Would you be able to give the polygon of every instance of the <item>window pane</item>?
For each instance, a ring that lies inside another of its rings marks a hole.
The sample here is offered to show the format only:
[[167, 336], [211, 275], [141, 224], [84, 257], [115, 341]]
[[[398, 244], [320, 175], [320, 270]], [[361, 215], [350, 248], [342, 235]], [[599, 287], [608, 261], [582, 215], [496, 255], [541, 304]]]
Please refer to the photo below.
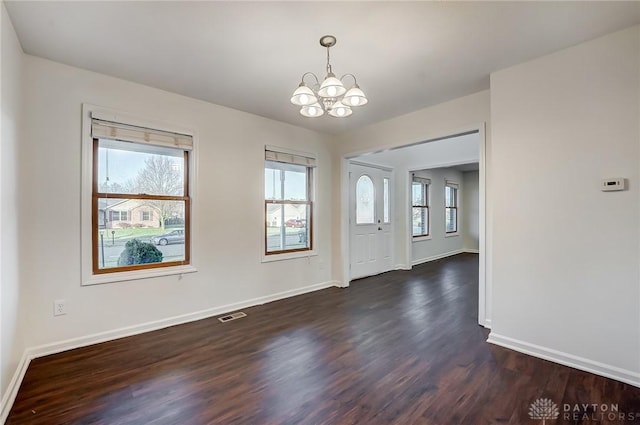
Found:
[[265, 170], [265, 199], [282, 199], [282, 191], [281, 174], [280, 170], [266, 167]]
[[383, 181], [383, 198], [384, 202], [383, 209], [383, 221], [386, 225], [386, 223], [390, 223], [390, 211], [389, 188], [389, 178], [384, 178]]
[[267, 252], [301, 249], [310, 249], [310, 217], [310, 209], [308, 204], [288, 204], [267, 204], [266, 211], [266, 248]]
[[298, 170], [285, 170], [284, 173], [285, 177], [284, 184], [284, 199], [289, 200], [307, 200], [307, 167], [294, 165]]
[[356, 224], [373, 224], [375, 221], [375, 210], [374, 187], [373, 182], [370, 177], [363, 175], [358, 180], [356, 184]]
[[265, 199], [290, 200], [304, 201], [308, 200], [308, 181], [307, 176], [308, 172], [308, 168], [302, 165], [290, 164], [270, 161], [266, 161], [265, 168]]
[[457, 206], [457, 189], [453, 187], [449, 186], [445, 186], [445, 206], [448, 207], [453, 207]]
[[425, 205], [424, 200], [422, 187], [424, 186], [421, 183], [417, 182], [413, 182], [412, 185], [412, 205]]
[[456, 232], [457, 230], [457, 220], [456, 222], [457, 209], [453, 208], [446, 208], [445, 211], [446, 228], [446, 232]]
[[[101, 269], [141, 264], [180, 261], [185, 261], [185, 201], [165, 201], [130, 199], [98, 198], [98, 227], [97, 231], [98, 257], [98, 267]], [[145, 217], [146, 212], [150, 220], [139, 220]]]
[[98, 191], [104, 193], [165, 195], [184, 196], [184, 150], [151, 146], [105, 139], [100, 139], [98, 143], [98, 156], [97, 160], [98, 176]]
[[420, 207], [412, 207], [412, 235], [415, 236], [428, 235], [428, 208]]

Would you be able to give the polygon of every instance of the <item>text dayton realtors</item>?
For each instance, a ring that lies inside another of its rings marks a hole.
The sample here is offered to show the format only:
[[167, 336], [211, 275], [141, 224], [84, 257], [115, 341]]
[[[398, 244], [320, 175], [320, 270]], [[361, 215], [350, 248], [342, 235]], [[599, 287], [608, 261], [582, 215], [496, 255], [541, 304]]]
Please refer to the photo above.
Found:
[[569, 404], [565, 403], [563, 406], [563, 419], [573, 421], [582, 421], [586, 420], [601, 421], [607, 420], [610, 421], [632, 421], [636, 419], [640, 419], [640, 412], [620, 412], [618, 404]]

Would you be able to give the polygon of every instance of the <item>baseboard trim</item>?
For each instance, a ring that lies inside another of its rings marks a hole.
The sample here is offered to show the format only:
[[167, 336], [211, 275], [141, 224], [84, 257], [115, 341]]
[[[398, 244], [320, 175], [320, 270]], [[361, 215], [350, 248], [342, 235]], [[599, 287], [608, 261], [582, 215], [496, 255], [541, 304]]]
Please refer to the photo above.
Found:
[[340, 288], [340, 282], [332, 280], [252, 299], [186, 314], [98, 333], [48, 344], [27, 348], [24, 353], [1, 402], [0, 411], [0, 423], [4, 424], [14, 402], [31, 360], [41, 357], [104, 342], [187, 323], [263, 304], [336, 286]]
[[17, 395], [19, 389], [23, 380], [31, 360], [32, 360], [27, 351], [25, 351], [11, 380], [0, 403], [1, 403], [0, 412], [0, 423], [4, 424], [9, 414]]
[[451, 256], [459, 254], [465, 252], [463, 249], [460, 249], [456, 250], [428, 257], [412, 261], [412, 265], [414, 266], [428, 262], [433, 261]]
[[491, 332], [486, 342], [549, 361], [619, 381], [636, 387], [640, 387], [640, 373], [635, 372], [570, 354], [500, 335]]
[[468, 253], [479, 254], [479, 249], [463, 249], [463, 251], [464, 253]]
[[393, 269], [396, 270], [411, 270], [411, 266], [404, 264], [396, 264]]
[[492, 325], [491, 319], [485, 318], [483, 323], [482, 326], [488, 329], [491, 329], [491, 325]]

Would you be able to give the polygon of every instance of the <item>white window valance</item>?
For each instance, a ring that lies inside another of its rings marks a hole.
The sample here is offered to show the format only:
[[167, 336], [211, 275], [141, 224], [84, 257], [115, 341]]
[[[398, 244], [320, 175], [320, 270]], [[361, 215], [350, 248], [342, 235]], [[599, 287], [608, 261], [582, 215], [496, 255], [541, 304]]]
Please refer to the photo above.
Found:
[[415, 182], [423, 184], [429, 185], [431, 184], [431, 180], [427, 178], [419, 177], [414, 175], [412, 176], [412, 180]]
[[92, 114], [92, 124], [91, 133], [93, 138], [110, 139], [166, 147], [179, 148], [185, 150], [193, 150], [193, 137], [190, 135], [170, 132], [121, 123], [114, 122], [99, 118]]
[[265, 149], [265, 160], [270, 161], [286, 163], [291, 164], [302, 165], [308, 167], [316, 167], [316, 159], [311, 157], [296, 154], [281, 152], [273, 150]]

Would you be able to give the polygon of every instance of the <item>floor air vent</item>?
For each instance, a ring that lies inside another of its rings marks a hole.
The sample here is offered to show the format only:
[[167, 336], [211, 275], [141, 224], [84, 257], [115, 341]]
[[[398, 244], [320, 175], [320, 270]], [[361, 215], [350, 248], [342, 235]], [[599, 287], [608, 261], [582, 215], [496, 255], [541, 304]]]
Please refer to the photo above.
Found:
[[237, 319], [242, 318], [248, 316], [243, 312], [238, 312], [234, 313], [219, 317], [218, 320], [223, 323], [231, 321]]

